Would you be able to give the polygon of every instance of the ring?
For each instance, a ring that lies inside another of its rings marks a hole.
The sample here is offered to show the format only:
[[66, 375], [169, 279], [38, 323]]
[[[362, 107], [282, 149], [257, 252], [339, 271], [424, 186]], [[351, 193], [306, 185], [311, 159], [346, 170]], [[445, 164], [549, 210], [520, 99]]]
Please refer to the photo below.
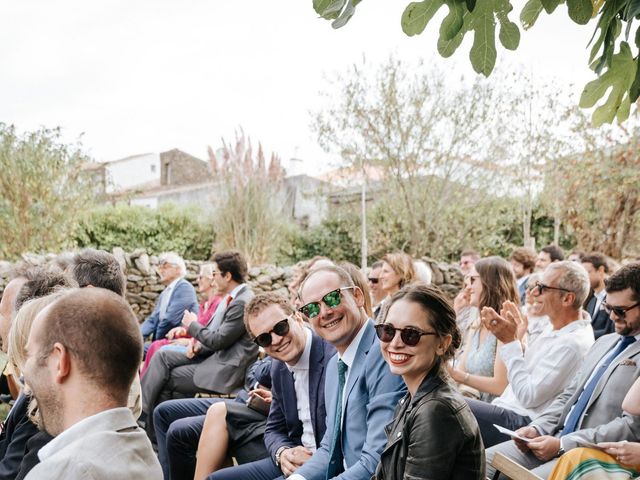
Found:
[[497, 319], [496, 321], [495, 319], [491, 321], [491, 325], [496, 326], [497, 324]]

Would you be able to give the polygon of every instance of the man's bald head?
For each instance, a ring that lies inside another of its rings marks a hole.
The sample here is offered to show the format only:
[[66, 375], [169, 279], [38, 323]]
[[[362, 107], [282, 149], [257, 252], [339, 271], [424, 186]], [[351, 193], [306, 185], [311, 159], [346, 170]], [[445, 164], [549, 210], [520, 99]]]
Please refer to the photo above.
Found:
[[136, 318], [129, 306], [122, 297], [110, 291], [100, 288], [72, 290], [40, 313], [36, 321], [42, 322], [38, 329], [42, 334], [38, 356], [42, 358], [48, 356], [56, 343], [63, 345], [70, 353], [77, 363], [79, 372], [90, 382], [122, 405], [126, 405], [129, 390], [142, 358], [142, 343]]

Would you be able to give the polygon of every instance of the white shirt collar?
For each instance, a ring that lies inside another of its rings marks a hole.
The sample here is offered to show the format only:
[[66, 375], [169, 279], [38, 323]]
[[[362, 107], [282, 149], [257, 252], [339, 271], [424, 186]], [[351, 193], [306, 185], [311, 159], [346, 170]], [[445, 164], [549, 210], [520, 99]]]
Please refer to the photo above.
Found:
[[312, 341], [312, 334], [309, 328], [303, 326], [306, 336], [305, 347], [301, 356], [298, 361], [295, 365], [290, 365], [286, 362], [285, 364], [290, 371], [303, 370], [309, 370], [309, 365], [310, 353]]
[[166, 289], [170, 291], [175, 288], [175, 287], [180, 280], [182, 280], [182, 277], [178, 277], [167, 286]]
[[246, 284], [244, 283], [237, 285], [229, 294], [234, 300], [242, 288], [244, 288]]
[[338, 354], [340, 359], [346, 364], [349, 369], [350, 369], [355, 359], [356, 354], [361, 340], [363, 336], [368, 324], [370, 320], [368, 318], [364, 323], [356, 336], [349, 345], [345, 351], [342, 355]]

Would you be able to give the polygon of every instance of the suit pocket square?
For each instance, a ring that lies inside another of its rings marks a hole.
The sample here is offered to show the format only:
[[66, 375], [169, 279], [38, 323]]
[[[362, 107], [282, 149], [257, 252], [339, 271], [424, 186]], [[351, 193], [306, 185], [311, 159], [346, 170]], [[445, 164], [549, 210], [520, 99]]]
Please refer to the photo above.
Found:
[[630, 366], [634, 367], [637, 366], [636, 361], [632, 359], [624, 359], [619, 362], [619, 366]]

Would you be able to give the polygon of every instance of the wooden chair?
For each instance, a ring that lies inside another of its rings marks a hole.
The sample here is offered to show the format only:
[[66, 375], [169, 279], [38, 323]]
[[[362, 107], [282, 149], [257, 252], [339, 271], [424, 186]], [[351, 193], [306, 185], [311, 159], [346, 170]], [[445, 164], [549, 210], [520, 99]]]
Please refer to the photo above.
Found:
[[496, 473], [493, 478], [494, 480], [498, 479], [500, 473], [508, 477], [513, 480], [543, 480], [541, 478], [509, 458], [499, 453], [495, 453], [492, 462], [492, 466], [496, 469]]

